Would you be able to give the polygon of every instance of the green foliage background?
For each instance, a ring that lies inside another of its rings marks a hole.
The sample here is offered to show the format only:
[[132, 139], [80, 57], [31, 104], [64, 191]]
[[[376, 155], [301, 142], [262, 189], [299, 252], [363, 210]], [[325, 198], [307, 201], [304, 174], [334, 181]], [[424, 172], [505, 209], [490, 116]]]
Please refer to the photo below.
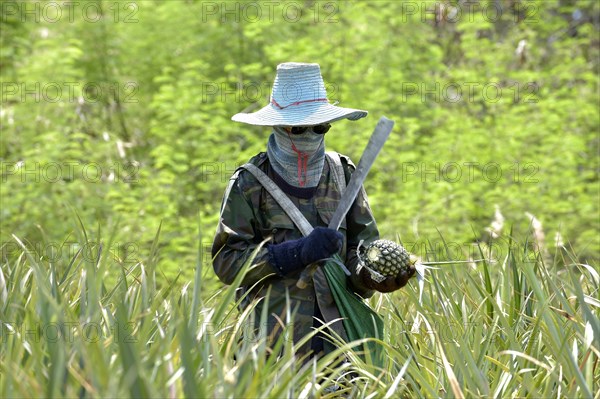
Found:
[[[57, 21], [45, 2], [15, 2], [18, 12], [2, 3], [1, 63], [2, 97], [0, 156], [2, 162], [1, 243], [9, 243], [13, 234], [30, 243], [56, 249], [76, 228], [71, 210], [76, 210], [89, 230], [116, 230], [112, 253], [123, 265], [134, 265], [148, 249], [162, 221], [158, 269], [170, 278], [182, 272], [184, 281], [190, 281], [200, 253], [207, 287], [218, 284], [211, 270], [209, 252], [223, 191], [234, 168], [265, 148], [269, 130], [231, 122], [230, 116], [243, 110], [253, 111], [267, 104], [276, 64], [287, 61], [318, 62], [329, 88], [329, 98], [345, 106], [370, 110], [370, 116], [357, 122], [339, 121], [325, 138], [327, 147], [358, 159], [378, 117], [384, 115], [396, 121], [397, 126], [365, 184], [383, 237], [399, 237], [414, 251], [424, 256], [421, 243], [439, 241], [438, 230], [462, 252], [453, 257], [466, 258], [469, 245], [491, 220], [496, 204], [516, 231], [527, 232], [530, 222], [524, 212], [534, 214], [543, 224], [549, 251], [558, 231], [583, 262], [597, 264], [600, 255], [598, 198], [599, 142], [599, 7], [596, 1], [534, 1], [500, 0], [478, 2], [467, 10], [455, 2], [350, 1], [322, 2], [78, 1], [71, 21], [65, 13]], [[445, 6], [446, 19], [435, 21], [434, 10]], [[25, 7], [35, 10], [36, 3], [41, 13], [24, 13]], [[69, 259], [72, 253], [45, 254]], [[14, 247], [3, 245], [4, 253]]]

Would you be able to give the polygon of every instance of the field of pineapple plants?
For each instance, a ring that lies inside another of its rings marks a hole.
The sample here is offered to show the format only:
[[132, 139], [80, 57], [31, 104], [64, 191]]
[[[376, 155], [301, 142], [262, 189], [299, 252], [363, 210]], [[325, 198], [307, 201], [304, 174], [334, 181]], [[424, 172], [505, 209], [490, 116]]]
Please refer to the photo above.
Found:
[[[277, 345], [282, 355], [267, 357], [265, 334], [242, 335], [253, 317], [250, 311], [239, 314], [234, 305], [235, 283], [216, 292], [201, 292], [207, 272], [198, 261], [194, 281], [167, 280], [157, 268], [157, 249], [161, 238], [158, 230], [153, 246], [141, 262], [127, 266], [111, 252], [111, 233], [87, 231], [79, 219], [76, 234], [80, 247], [71, 259], [50, 259], [14, 235], [14, 242], [21, 248], [3, 261], [0, 276], [0, 311], [1, 329], [0, 397], [196, 397], [295, 398], [332, 397], [371, 398], [414, 397], [600, 397], [600, 302], [598, 298], [600, 279], [597, 268], [580, 262], [564, 245], [553, 254], [542, 255], [543, 249], [508, 234], [494, 236], [500, 245], [478, 245], [482, 262], [468, 265], [448, 263], [428, 270], [422, 289], [415, 278], [407, 287], [393, 294], [376, 294], [369, 302], [385, 320], [385, 336], [375, 342], [383, 346], [386, 354], [383, 367], [376, 367], [368, 356], [361, 357], [361, 341], [345, 343], [331, 337], [340, 349], [316, 362], [296, 358], [292, 342], [283, 335]], [[532, 228], [530, 240], [535, 241], [536, 231]], [[343, 361], [332, 362], [342, 354]]]

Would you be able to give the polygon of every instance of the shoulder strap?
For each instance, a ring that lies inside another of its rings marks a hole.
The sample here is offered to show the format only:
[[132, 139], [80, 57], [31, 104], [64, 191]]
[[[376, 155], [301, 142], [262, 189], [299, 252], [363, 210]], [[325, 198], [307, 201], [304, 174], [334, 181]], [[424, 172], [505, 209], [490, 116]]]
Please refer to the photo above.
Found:
[[[289, 198], [265, 173], [252, 163], [246, 163], [238, 169], [244, 169], [251, 173], [271, 195], [293, 222], [297, 226], [304, 236], [307, 236], [313, 229], [307, 219], [298, 209]], [[341, 158], [339, 153], [329, 150], [326, 154], [326, 158], [334, 180], [337, 187], [342, 196], [346, 188], [346, 180]]]
[[253, 164], [247, 163], [240, 167], [251, 173], [263, 186], [275, 200], [298, 228], [304, 236], [309, 235], [313, 228], [306, 218], [283, 192], [266, 174]]
[[341, 195], [343, 195], [346, 188], [346, 182], [345, 175], [339, 152], [329, 151], [326, 153], [326, 157], [330, 170], [334, 173], [332, 173], [334, 180]]

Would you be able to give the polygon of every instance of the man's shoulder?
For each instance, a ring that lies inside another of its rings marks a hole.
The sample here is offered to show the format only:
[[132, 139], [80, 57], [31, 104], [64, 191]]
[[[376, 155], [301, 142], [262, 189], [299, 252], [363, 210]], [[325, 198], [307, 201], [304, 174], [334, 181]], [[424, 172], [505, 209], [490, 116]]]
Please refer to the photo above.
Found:
[[267, 158], [267, 153], [263, 151], [255, 155], [249, 159], [248, 163], [252, 164], [258, 167], [260, 167], [267, 161], [268, 157]]
[[244, 168], [244, 166], [250, 164], [255, 166], [265, 172], [268, 165], [268, 160], [266, 152], [260, 152], [249, 159], [246, 163], [239, 166], [234, 173], [231, 178], [243, 191], [247, 191], [255, 187], [260, 185], [258, 181], [254, 176], [254, 175]]
[[338, 162], [337, 161], [338, 158], [341, 162], [344, 169], [349, 169], [354, 170], [355, 166], [350, 157], [344, 154], [334, 151], [327, 151], [327, 154], [332, 158], [334, 162]]

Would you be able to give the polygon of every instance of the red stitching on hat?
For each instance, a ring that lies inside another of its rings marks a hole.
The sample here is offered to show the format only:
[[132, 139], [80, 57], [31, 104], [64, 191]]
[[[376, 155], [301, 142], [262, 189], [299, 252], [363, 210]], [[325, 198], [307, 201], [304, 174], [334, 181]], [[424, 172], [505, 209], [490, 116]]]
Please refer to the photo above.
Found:
[[275, 100], [276, 99], [271, 99], [271, 103], [280, 109], [284, 109], [291, 106], [296, 105], [298, 105], [302, 103], [313, 102], [329, 102], [327, 98], [320, 98], [318, 99], [308, 100], [304, 100], [296, 102], [289, 104], [286, 106], [282, 106], [278, 104]]

